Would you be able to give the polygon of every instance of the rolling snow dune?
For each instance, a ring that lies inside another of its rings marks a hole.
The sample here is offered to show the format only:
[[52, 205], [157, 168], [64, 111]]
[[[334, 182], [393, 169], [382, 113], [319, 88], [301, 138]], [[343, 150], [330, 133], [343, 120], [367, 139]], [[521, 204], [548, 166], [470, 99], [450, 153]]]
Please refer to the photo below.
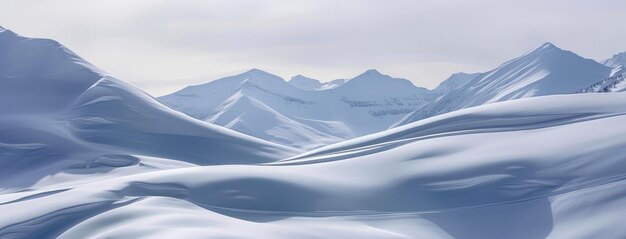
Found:
[[12, 191], [25, 189], [30, 186], [46, 184], [46, 180], [56, 182], [53, 175], [68, 174], [63, 180], [71, 178], [88, 178], [94, 175], [117, 175], [113, 171], [150, 171], [163, 166], [227, 164], [271, 162], [301, 152], [291, 148], [274, 144], [197, 120], [167, 108], [145, 93], [125, 83], [108, 76], [55, 41], [23, 37], [3, 28], [0, 32], [0, 140], [0, 191]]
[[[626, 93], [557, 95], [518, 99], [473, 107], [442, 114], [381, 132], [304, 152], [258, 139], [198, 120], [168, 108], [143, 92], [102, 72], [54, 41], [29, 39], [0, 28], [0, 92], [4, 93], [0, 108], [0, 238], [403, 238], [531, 238], [625, 238], [626, 186]], [[215, 96], [224, 100], [209, 103], [221, 111], [203, 117], [238, 127], [246, 127], [254, 117], [245, 117], [246, 110], [267, 120], [281, 122], [284, 131], [292, 131], [319, 138], [311, 133], [346, 132], [340, 123], [308, 117], [288, 117], [267, 102], [296, 102], [305, 104], [310, 101], [265, 91], [254, 79], [261, 78], [263, 83], [291, 87], [270, 74], [255, 70], [244, 74], [212, 83], [233, 86], [236, 92], [215, 91], [194, 87], [181, 97], [193, 101]], [[365, 90], [368, 85], [381, 83], [380, 73], [368, 70], [357, 81], [351, 80], [328, 92], [340, 92], [349, 88]], [[371, 92], [361, 91], [344, 101], [359, 107], [371, 107]], [[482, 80], [459, 74], [453, 85], [465, 86]], [[283, 134], [275, 127], [267, 136]], [[408, 82], [400, 80], [397, 86], [408, 87]]]
[[87, 237], [130, 237], [146, 236], [167, 238], [182, 233], [189, 238], [224, 237], [249, 238], [332, 238], [343, 237], [378, 238], [623, 238], [626, 234], [620, 220], [626, 199], [626, 162], [623, 158], [626, 148], [626, 125], [626, 93], [551, 96], [523, 99], [481, 106], [442, 115], [387, 131], [323, 148], [289, 160], [263, 165], [222, 165], [161, 170], [68, 186], [50, 185], [27, 191], [0, 195], [0, 210], [21, 212], [0, 220], [0, 236], [18, 238], [25, 235], [58, 236], [62, 238]]

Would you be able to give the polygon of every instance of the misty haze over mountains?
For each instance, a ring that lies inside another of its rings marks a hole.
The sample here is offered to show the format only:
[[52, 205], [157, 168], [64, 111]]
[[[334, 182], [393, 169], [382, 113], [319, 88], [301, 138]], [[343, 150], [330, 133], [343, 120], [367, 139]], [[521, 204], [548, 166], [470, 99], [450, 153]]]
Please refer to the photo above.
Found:
[[537, 96], [575, 93], [610, 77], [622, 75], [625, 54], [619, 54], [600, 63], [579, 56], [572, 52], [561, 49], [550, 43], [546, 43], [531, 51], [505, 63], [493, 70], [483, 73], [456, 73], [432, 90], [415, 86], [409, 81], [385, 75], [375, 70], [369, 70], [353, 78], [336, 80], [325, 83], [300, 75], [294, 76], [288, 81], [264, 71], [254, 69], [244, 73], [203, 84], [191, 86], [169, 95], [159, 97], [160, 101], [170, 107], [197, 119], [229, 128], [236, 131], [286, 146], [309, 149], [369, 134], [436, 115], [474, 106], [503, 101]]
[[626, 210], [626, 101], [623, 52], [599, 63], [546, 43], [485, 73], [456, 73], [432, 90], [413, 85], [410, 81], [370, 70], [348, 79], [323, 83], [300, 75], [287, 80], [255, 68], [244, 73], [185, 88], [158, 99], [96, 67], [55, 40], [29, 38], [0, 27], [0, 213], [0, 238], [461, 238], [626, 238], [623, 220]]

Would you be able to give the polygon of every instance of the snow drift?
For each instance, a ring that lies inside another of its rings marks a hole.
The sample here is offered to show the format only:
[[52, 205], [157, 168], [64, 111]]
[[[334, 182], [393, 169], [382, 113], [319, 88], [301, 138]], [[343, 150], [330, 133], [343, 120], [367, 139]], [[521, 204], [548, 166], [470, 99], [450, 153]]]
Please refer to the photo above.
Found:
[[3, 29], [0, 34], [0, 160], [2, 179], [0, 188], [10, 191], [25, 187], [53, 174], [74, 172], [76, 168], [87, 168], [100, 173], [114, 169], [116, 165], [132, 165], [138, 169], [145, 169], [137, 158], [123, 155], [133, 155], [174, 159], [174, 164], [188, 163], [199, 165], [271, 162], [299, 152], [296, 150], [267, 142], [196, 120], [165, 107], [143, 92], [102, 72], [57, 42], [51, 40], [26, 38]]
[[[212, 238], [593, 238], [625, 238], [626, 234], [622, 219], [626, 209], [626, 123], [626, 93], [557, 95], [519, 99], [478, 106], [439, 115], [381, 132], [323, 147], [294, 156], [298, 151], [256, 139], [194, 119], [169, 109], [141, 91], [98, 70], [55, 42], [31, 48], [31, 40], [3, 30], [0, 34], [1, 43], [0, 88], [13, 94], [0, 104], [0, 204], [0, 238]], [[228, 100], [218, 108], [255, 107], [271, 117], [281, 116], [255, 99], [225, 94]], [[20, 54], [24, 61], [10, 61], [10, 53]], [[30, 85], [40, 83], [49, 85], [50, 92]], [[31, 100], [20, 108], [19, 100]]]
[[170, 169], [69, 186], [52, 185], [25, 192], [0, 195], [0, 209], [22, 213], [0, 220], [0, 235], [18, 237], [28, 235], [73, 237], [127, 237], [146, 236], [167, 238], [182, 233], [188, 237], [287, 238], [335, 238], [344, 236], [370, 238], [585, 238], [593, 237], [622, 238], [626, 233], [621, 224], [626, 195], [624, 149], [626, 128], [621, 124], [626, 118], [626, 94], [616, 93], [540, 97], [492, 104], [442, 115], [387, 131], [327, 147], [290, 159], [261, 166], [233, 165]]

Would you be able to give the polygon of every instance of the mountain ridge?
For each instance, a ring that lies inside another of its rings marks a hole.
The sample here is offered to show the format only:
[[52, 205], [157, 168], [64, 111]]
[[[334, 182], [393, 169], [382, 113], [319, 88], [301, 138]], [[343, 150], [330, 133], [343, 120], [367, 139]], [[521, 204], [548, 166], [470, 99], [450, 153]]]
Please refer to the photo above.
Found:
[[462, 87], [451, 91], [434, 101], [427, 104], [391, 126], [394, 127], [427, 118], [436, 115], [469, 107], [503, 101], [544, 95], [565, 94], [571, 94], [609, 76], [612, 69], [593, 60], [581, 57], [570, 51], [560, 49], [551, 43], [545, 43], [535, 49], [502, 64], [493, 70], [483, 73], [470, 81]]
[[[389, 124], [396, 121], [403, 115], [435, 96], [427, 89], [414, 86], [410, 81], [385, 75], [375, 70], [368, 70], [346, 81], [333, 81], [323, 84], [316, 80], [300, 78], [301, 82], [313, 82], [312, 87], [298, 86], [296, 82], [288, 82], [277, 76], [257, 69], [240, 74], [223, 78], [203, 84], [187, 87], [170, 95], [159, 97], [159, 100], [170, 107], [200, 120], [210, 119], [214, 115], [229, 115], [233, 118], [211, 122], [227, 127], [235, 127], [226, 123], [235, 120], [235, 115], [256, 118], [261, 122], [270, 122], [269, 118], [284, 117], [290, 119], [282, 122], [290, 122], [288, 127], [293, 128], [307, 129], [308, 134], [321, 136], [317, 139], [302, 134], [297, 135], [293, 132], [285, 133], [291, 136], [270, 136], [263, 132], [275, 132], [283, 126], [276, 124], [266, 124], [258, 129], [240, 127], [235, 130], [252, 135], [263, 135], [269, 139], [293, 147], [303, 147], [309, 143], [311, 148], [320, 146], [319, 142], [330, 143], [385, 129]], [[260, 104], [250, 104], [256, 112], [269, 112], [266, 107], [277, 113], [267, 114], [263, 113], [264, 117], [247, 114], [244, 109], [238, 109], [237, 113], [228, 113], [221, 111], [227, 108], [219, 108], [220, 104], [236, 94], [242, 94]], [[306, 142], [297, 140], [284, 142], [284, 138], [307, 138]], [[246, 122], [254, 122], [251, 118]]]
[[[196, 120], [161, 104], [153, 97], [129, 84], [108, 75], [54, 40], [26, 38], [5, 30], [0, 33], [0, 109], [0, 159], [0, 173], [4, 176], [0, 183], [0, 190], [9, 191], [52, 178], [56, 175], [65, 175], [66, 181], [83, 180], [92, 173], [98, 178], [100, 172], [115, 171], [121, 166], [123, 171], [144, 172], [174, 165], [182, 166], [271, 162], [300, 151], [292, 148], [272, 143], [221, 127]], [[184, 152], [178, 147], [185, 147]]]

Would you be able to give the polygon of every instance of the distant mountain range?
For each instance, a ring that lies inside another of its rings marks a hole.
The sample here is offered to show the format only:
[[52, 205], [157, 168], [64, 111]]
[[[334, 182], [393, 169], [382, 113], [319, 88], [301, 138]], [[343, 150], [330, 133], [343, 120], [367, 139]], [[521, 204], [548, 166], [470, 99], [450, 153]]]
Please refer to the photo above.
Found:
[[[620, 91], [623, 81], [619, 55], [601, 64], [546, 44], [487, 73], [454, 75], [433, 90], [417, 87], [403, 79], [398, 79], [370, 70], [352, 79], [323, 83], [299, 76], [287, 82], [277, 76], [257, 70], [191, 87], [158, 99], [186, 114], [170, 109], [147, 94], [97, 68], [54, 40], [26, 38], [0, 27], [0, 233], [0, 238], [389, 238], [496, 238], [519, 239], [562, 238], [626, 238], [623, 218], [626, 212], [626, 93], [580, 94], [575, 93]], [[401, 126], [385, 129], [404, 117]], [[293, 148], [316, 148], [308, 151]]]
[[560, 49], [549, 42], [531, 51], [504, 63], [495, 69], [484, 73], [456, 73], [432, 90], [415, 86], [409, 81], [385, 75], [375, 70], [369, 70], [351, 79], [339, 79], [325, 83], [298, 74], [287, 81], [275, 75], [256, 69], [237, 75], [216, 80], [205, 84], [190, 86], [172, 94], [158, 98], [165, 105], [195, 118], [229, 128], [239, 132], [287, 146], [309, 149], [369, 134], [455, 110], [496, 102], [544, 95], [567, 94], [580, 92], [596, 84], [595, 91], [600, 91], [599, 85], [616, 90], [626, 88], [606, 80], [613, 76], [617, 79], [623, 71], [626, 54], [618, 54], [600, 63], [579, 56], [572, 52]]
[[611, 76], [612, 68], [601, 64], [593, 60], [583, 58], [570, 51], [563, 50], [550, 43], [546, 43], [541, 46], [521, 56], [506, 62], [495, 69], [481, 74], [463, 86], [450, 91], [443, 96], [419, 108], [394, 125], [395, 126], [406, 124], [437, 115], [465, 108], [497, 102], [538, 96], [575, 93], [595, 83]]
[[158, 98], [161, 103], [195, 118], [229, 128], [239, 132], [280, 144], [298, 148], [313, 148], [384, 130], [407, 114], [440, 96], [450, 89], [462, 84], [467, 78], [460, 75], [451, 79], [449, 83], [443, 83], [441, 88], [432, 91], [424, 88], [414, 86], [410, 81], [385, 75], [375, 70], [369, 70], [355, 77], [345, 80], [336, 80], [325, 84], [303, 76], [295, 76], [288, 82], [278, 76], [256, 69], [241, 74], [220, 79], [201, 85], [190, 86], [172, 94]]
[[176, 158], [176, 164], [207, 165], [230, 163], [251, 163], [270, 162], [300, 151], [245, 135], [214, 125], [198, 121], [166, 107], [144, 92], [103, 72], [56, 41], [23, 37], [11, 31], [0, 28], [0, 113], [0, 174], [4, 177], [0, 181], [0, 188], [10, 188], [9, 183], [29, 183], [50, 175], [78, 168], [87, 168], [95, 172], [119, 165], [135, 165], [140, 157], [154, 157], [162, 159], [154, 162], [144, 162], [143, 170], [148, 170]]

